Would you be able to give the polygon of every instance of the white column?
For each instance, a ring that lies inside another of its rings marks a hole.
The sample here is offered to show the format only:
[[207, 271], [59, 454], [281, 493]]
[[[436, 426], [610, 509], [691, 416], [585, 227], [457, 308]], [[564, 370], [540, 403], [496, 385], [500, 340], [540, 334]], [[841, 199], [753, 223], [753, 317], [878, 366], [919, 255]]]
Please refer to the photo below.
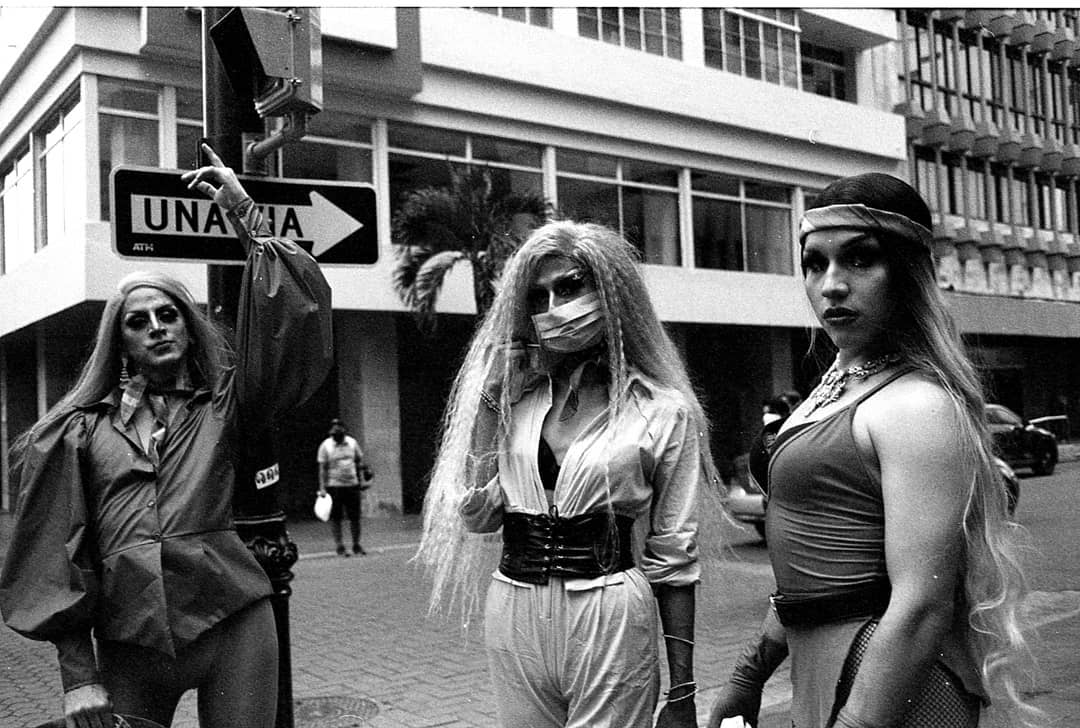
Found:
[[335, 316], [335, 340], [338, 369], [339, 407], [340, 416], [348, 425], [363, 449], [367, 460], [375, 472], [371, 490], [367, 491], [365, 517], [376, 517], [400, 514], [402, 510], [402, 492], [397, 340], [393, 315], [386, 312], [342, 312]]
[[552, 7], [552, 30], [561, 34], [576, 37], [578, 36], [577, 13], [577, 7]]
[[704, 50], [703, 23], [703, 13], [701, 7], [683, 7], [681, 11], [681, 28], [683, 48], [683, 61], [689, 65], [699, 67], [705, 67]]

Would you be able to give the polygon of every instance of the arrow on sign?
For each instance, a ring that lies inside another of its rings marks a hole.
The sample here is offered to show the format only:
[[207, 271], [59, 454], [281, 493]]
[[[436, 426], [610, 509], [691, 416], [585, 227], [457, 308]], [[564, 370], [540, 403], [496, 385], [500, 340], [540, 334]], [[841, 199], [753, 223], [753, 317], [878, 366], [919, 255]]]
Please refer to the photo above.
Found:
[[[209, 200], [178, 197], [131, 194], [131, 231], [141, 235], [158, 235], [167, 236], [190, 235], [231, 238], [233, 234], [217, 204]], [[274, 236], [313, 243], [312, 255], [317, 258], [363, 227], [363, 224], [318, 192], [310, 191], [307, 205], [258, 205]]]
[[311, 238], [305, 238], [313, 241], [312, 256], [316, 258], [329, 250], [346, 238], [363, 227], [361, 223], [318, 192], [313, 190], [310, 195], [310, 229], [314, 232]]

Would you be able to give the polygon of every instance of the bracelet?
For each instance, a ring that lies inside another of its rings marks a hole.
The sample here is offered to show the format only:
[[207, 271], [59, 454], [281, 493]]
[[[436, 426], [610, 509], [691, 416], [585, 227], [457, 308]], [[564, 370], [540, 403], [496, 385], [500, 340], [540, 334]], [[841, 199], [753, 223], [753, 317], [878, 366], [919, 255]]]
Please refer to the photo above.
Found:
[[498, 401], [490, 393], [485, 390], [481, 390], [480, 396], [482, 401], [486, 407], [497, 415], [501, 415], [501, 408]]
[[679, 641], [687, 644], [691, 646], [695, 645], [694, 641], [690, 639], [673, 635], [667, 634], [666, 633], [662, 635], [666, 639], [670, 639]]
[[696, 686], [692, 691], [684, 695], [677, 698], [668, 698], [666, 702], [671, 703], [693, 698], [697, 692]]
[[[696, 687], [697, 689], [696, 681], [689, 681], [672, 686], [665, 692], [665, 696], [669, 695], [675, 690], [682, 687], [693, 686], [694, 688], [694, 693], [696, 693]], [[678, 700], [683, 698], [675, 698]]]

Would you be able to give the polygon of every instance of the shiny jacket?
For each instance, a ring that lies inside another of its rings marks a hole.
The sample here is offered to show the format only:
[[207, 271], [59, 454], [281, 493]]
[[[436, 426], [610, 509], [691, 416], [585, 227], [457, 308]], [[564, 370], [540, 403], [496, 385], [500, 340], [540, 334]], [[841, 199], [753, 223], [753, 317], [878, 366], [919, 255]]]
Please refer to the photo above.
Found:
[[64, 690], [99, 681], [90, 636], [142, 645], [171, 655], [221, 620], [272, 591], [264, 571], [236, 533], [232, 519], [234, 457], [240, 446], [239, 418], [257, 429], [306, 399], [321, 385], [332, 363], [330, 290], [314, 259], [293, 243], [271, 238], [259, 212], [248, 199], [228, 216], [249, 250], [241, 289], [236, 366], [222, 373], [214, 390], [198, 389], [173, 420], [160, 448], [156, 468], [140, 446], [133, 424], [124, 425], [119, 415], [120, 389], [99, 401], [81, 404], [32, 435], [23, 463], [12, 474], [20, 490], [16, 524], [0, 580], [0, 609], [8, 626], [26, 636], [57, 644]]

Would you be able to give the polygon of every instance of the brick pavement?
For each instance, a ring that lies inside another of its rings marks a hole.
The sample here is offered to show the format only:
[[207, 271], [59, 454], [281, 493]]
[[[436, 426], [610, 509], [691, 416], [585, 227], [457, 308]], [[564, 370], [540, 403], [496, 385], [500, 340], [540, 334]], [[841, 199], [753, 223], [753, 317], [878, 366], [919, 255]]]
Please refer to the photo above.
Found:
[[[407, 563], [418, 536], [418, 518], [365, 520], [364, 541], [370, 556], [343, 558], [334, 555], [328, 526], [311, 520], [289, 524], [289, 531], [301, 550], [290, 604], [296, 728], [488, 728], [495, 723], [478, 625], [465, 634], [454, 625], [426, 617], [426, 587]], [[763, 548], [750, 531], [734, 531], [736, 546], [723, 566], [709, 573], [699, 592], [696, 668], [701, 690], [697, 704], [702, 724], [720, 683], [725, 679], [744, 639], [756, 628], [762, 608], [762, 596], [771, 590], [772, 582]], [[1075, 672], [1075, 646], [1080, 643], [1080, 591], [1055, 596], [1065, 600], [1039, 629], [1038, 655], [1041, 667], [1026, 690], [1048, 714], [1047, 727], [1080, 726], [1080, 689]], [[52, 646], [23, 639], [0, 627], [0, 724], [5, 728], [31, 727], [59, 711], [59, 684]], [[760, 728], [784, 728], [790, 686], [786, 666], [767, 685]], [[322, 696], [362, 708], [356, 718], [318, 719], [309, 708]], [[190, 695], [180, 705], [174, 728], [196, 728], [194, 701]], [[0, 513], [0, 553], [5, 552], [10, 516]]]
[[[426, 616], [427, 587], [408, 563], [418, 535], [417, 518], [365, 521], [366, 557], [341, 558], [333, 554], [328, 525], [315, 522], [290, 523], [289, 532], [301, 550], [290, 605], [294, 693], [297, 709], [297, 728], [326, 728], [355, 725], [373, 728], [488, 728], [495, 723], [479, 624], [464, 633], [458, 625]], [[697, 664], [702, 691], [697, 704], [703, 719], [745, 636], [755, 628], [761, 609], [760, 596], [769, 592], [771, 579], [760, 548], [753, 561], [731, 561], [709, 579], [700, 594]], [[0, 674], [0, 722], [5, 727], [33, 726], [59, 711], [59, 685], [52, 646], [26, 640], [3, 628], [0, 633], [3, 670]], [[372, 701], [379, 712], [366, 720], [305, 720], [303, 707], [321, 697]], [[173, 727], [196, 728], [194, 696], [183, 699]], [[782, 671], [768, 688], [765, 705], [782, 704], [787, 694], [786, 671]], [[734, 593], [751, 595], [732, 600]]]

